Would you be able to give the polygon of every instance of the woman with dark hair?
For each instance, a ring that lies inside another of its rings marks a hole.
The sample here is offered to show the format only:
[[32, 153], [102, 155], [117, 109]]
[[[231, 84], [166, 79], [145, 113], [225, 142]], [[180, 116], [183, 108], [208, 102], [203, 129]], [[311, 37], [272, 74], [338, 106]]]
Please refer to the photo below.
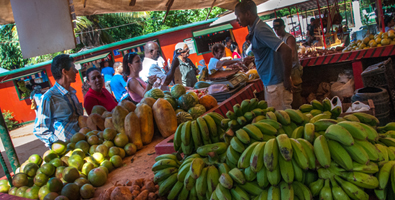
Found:
[[127, 82], [127, 92], [129, 93], [130, 97], [134, 102], [139, 103], [144, 96], [145, 93], [151, 89], [157, 78], [156, 75], [148, 76], [148, 84], [142, 80], [139, 76], [139, 74], [142, 69], [142, 62], [140, 57], [137, 53], [133, 52], [126, 54], [123, 58], [123, 71], [124, 77]]
[[214, 56], [215, 57], [211, 58], [208, 66], [208, 70], [210, 75], [214, 73], [219, 70], [223, 70], [223, 66], [227, 66], [233, 68], [240, 68], [238, 65], [242, 64], [240, 60], [233, 61], [235, 60], [222, 60], [220, 59], [224, 56], [225, 46], [219, 43], [215, 44], [214, 44], [212, 48], [212, 52]]
[[390, 30], [395, 30], [391, 28], [395, 25], [395, 22], [393, 16], [386, 15], [384, 16], [385, 32], [388, 32]]
[[93, 67], [88, 69], [86, 73], [87, 81], [86, 81], [89, 85], [90, 87], [84, 98], [84, 105], [86, 112], [90, 115], [93, 107], [96, 105], [100, 105], [106, 108], [108, 112], [109, 111], [112, 111], [117, 105], [117, 103], [114, 98], [104, 86], [104, 80], [102, 74], [101, 74], [99, 69]]
[[232, 54], [232, 58], [234, 59], [238, 59], [236, 58], [240, 59], [241, 57], [239, 51], [238, 44], [235, 42], [234, 41], [231, 45], [231, 51], [233, 52]]
[[225, 42], [225, 55], [223, 56], [228, 57], [229, 57], [233, 58], [232, 53], [233, 51], [231, 50], [232, 40], [230, 37], [226, 37]]

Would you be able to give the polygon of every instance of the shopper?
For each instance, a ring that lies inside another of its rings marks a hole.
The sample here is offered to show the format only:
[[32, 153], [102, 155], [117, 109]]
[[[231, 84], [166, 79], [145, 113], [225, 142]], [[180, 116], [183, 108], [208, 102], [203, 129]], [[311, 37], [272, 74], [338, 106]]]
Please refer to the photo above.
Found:
[[34, 125], [33, 134], [39, 139], [44, 142], [46, 146], [50, 148], [53, 143], [58, 140], [65, 141], [71, 138], [79, 130], [78, 121], [79, 116], [83, 115], [83, 108], [76, 95], [76, 90], [69, 86], [76, 81], [76, 75], [78, 72], [75, 68], [73, 58], [68, 55], [62, 54], [54, 58], [51, 65], [51, 71], [55, 80], [54, 86], [47, 91], [43, 96], [41, 103], [38, 110]]
[[179, 62], [180, 63], [178, 68], [179, 68], [181, 75], [182, 84], [185, 86], [190, 87], [194, 87], [195, 83], [197, 82], [197, 78], [196, 77], [199, 73], [199, 71], [193, 63], [188, 57], [189, 57], [189, 52], [190, 52], [189, 48], [187, 44], [183, 42], [181, 42], [176, 45], [175, 49], [180, 55], [178, 56]]
[[123, 71], [124, 77], [127, 81], [127, 93], [128, 91], [130, 97], [135, 103], [139, 103], [144, 96], [146, 92], [150, 90], [155, 82], [157, 78], [156, 75], [152, 75], [148, 77], [148, 81], [147, 79], [148, 84], [142, 80], [143, 79], [139, 77], [139, 75], [142, 69], [142, 64], [141, 59], [136, 52], [131, 52], [123, 57]]
[[393, 16], [391, 15], [392, 16], [388, 15], [386, 15], [384, 16], [385, 32], [389, 32], [387, 31], [392, 30], [394, 31], [393, 26], [395, 26], [395, 22]]
[[291, 34], [285, 31], [285, 26], [284, 21], [280, 18], [273, 20], [273, 28], [279, 38], [292, 49], [292, 69], [291, 74], [292, 82], [294, 85], [294, 87], [292, 91], [293, 93], [293, 98], [292, 107], [296, 109], [300, 107], [303, 103], [303, 99], [301, 95], [302, 89], [302, 84], [303, 66], [300, 64], [298, 56], [296, 40], [294, 36]]
[[[257, 14], [257, 8], [255, 3], [251, 0], [245, 0], [237, 4], [235, 8], [235, 14], [240, 25], [244, 27], [248, 26], [251, 33], [249, 33], [256, 66], [259, 75], [263, 83], [265, 92], [265, 99], [268, 103], [268, 106], [274, 107], [275, 109], [280, 110], [291, 108], [292, 98], [292, 91], [293, 87], [291, 79], [292, 59], [292, 50], [278, 38], [276, 36], [271, 28], [266, 23], [261, 20]], [[252, 57], [248, 57], [244, 60], [252, 59]]]
[[110, 83], [113, 76], [115, 72], [113, 68], [113, 67], [110, 66], [108, 61], [104, 61], [103, 68], [102, 67], [101, 72], [104, 77], [105, 84], [105, 88], [111, 93], [112, 92], [111, 89]]
[[240, 69], [241, 61], [239, 60], [219, 60], [223, 57], [225, 49], [225, 46], [219, 43], [213, 45], [212, 50], [214, 57], [210, 59], [208, 67], [208, 70], [210, 75], [216, 73], [214, 72], [223, 70], [223, 67], [226, 66], [231, 68], [235, 68]]
[[114, 69], [115, 73], [111, 80], [110, 86], [111, 84], [111, 89], [115, 98], [117, 102], [120, 102], [121, 97], [126, 93], [126, 82], [123, 77], [123, 64], [120, 62], [116, 62], [114, 65]]
[[247, 51], [247, 50], [249, 47], [251, 43], [250, 43], [249, 39], [249, 35], [247, 35], [245, 39], [245, 42], [243, 43], [242, 50], [242, 54], [243, 58], [247, 57], [248, 56]]
[[93, 67], [87, 70], [87, 82], [90, 86], [90, 88], [86, 94], [84, 100], [84, 107], [89, 116], [90, 115], [93, 107], [96, 105], [100, 105], [106, 108], [107, 111], [112, 111], [117, 105], [117, 103], [114, 98], [107, 89], [103, 87], [104, 85], [104, 80], [99, 70], [100, 69], [94, 68]]
[[241, 59], [241, 57], [239, 51], [238, 44], [235, 42], [234, 41], [231, 45], [232, 57], [234, 59]]
[[145, 57], [143, 63], [143, 68], [141, 72], [140, 73], [140, 77], [143, 81], [148, 82], [148, 77], [154, 75], [159, 79], [158, 86], [160, 88], [163, 90], [169, 90], [168, 86], [173, 79], [176, 68], [179, 66], [179, 59], [174, 59], [178, 57], [178, 55], [174, 55], [172, 65], [170, 70], [167, 74], [163, 73], [162, 69], [159, 66], [157, 60], [159, 56], [159, 46], [156, 42], [150, 41], [144, 46], [145, 52]]

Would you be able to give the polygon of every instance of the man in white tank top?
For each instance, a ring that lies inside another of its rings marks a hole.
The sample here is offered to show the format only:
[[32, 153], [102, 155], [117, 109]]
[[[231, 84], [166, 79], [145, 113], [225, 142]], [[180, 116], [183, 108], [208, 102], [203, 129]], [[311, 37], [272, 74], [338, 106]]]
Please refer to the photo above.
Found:
[[285, 31], [285, 26], [284, 21], [280, 18], [273, 20], [273, 28], [279, 38], [292, 49], [292, 68], [291, 75], [292, 81], [295, 87], [294, 86], [293, 93], [293, 98], [292, 107], [296, 109], [300, 107], [303, 103], [303, 99], [301, 95], [302, 89], [302, 82], [303, 68], [300, 63], [299, 61], [297, 49], [298, 49], [295, 37], [289, 33]]

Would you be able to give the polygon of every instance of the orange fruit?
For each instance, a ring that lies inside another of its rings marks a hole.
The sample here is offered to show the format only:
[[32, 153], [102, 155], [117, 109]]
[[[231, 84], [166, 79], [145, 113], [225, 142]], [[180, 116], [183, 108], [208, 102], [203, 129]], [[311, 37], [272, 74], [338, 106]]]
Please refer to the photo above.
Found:
[[363, 39], [363, 43], [368, 44], [368, 43], [370, 40], [370, 38], [368, 37], [366, 37]]
[[370, 39], [374, 39], [374, 35], [372, 34], [370, 34], [369, 37]]
[[381, 44], [377, 44], [377, 47], [381, 47], [382, 45]]
[[380, 44], [382, 39], [380, 38], [376, 38], [375, 42], [378, 44]]
[[388, 37], [392, 39], [395, 38], [395, 31], [393, 30], [389, 30], [388, 33]]
[[381, 37], [383, 39], [387, 39], [388, 37], [388, 33], [383, 33]]
[[376, 41], [372, 40], [369, 42], [369, 46], [372, 47], [376, 47], [377, 45]]

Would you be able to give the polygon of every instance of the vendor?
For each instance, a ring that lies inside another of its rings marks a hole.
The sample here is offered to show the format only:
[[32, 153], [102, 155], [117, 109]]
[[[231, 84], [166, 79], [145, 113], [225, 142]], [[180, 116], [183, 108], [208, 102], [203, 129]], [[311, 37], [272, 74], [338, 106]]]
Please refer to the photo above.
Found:
[[292, 49], [292, 69], [291, 74], [292, 82], [294, 85], [294, 87], [292, 91], [293, 93], [293, 99], [292, 106], [294, 109], [298, 109], [303, 103], [303, 100], [301, 95], [302, 89], [302, 83], [303, 67], [300, 63], [298, 56], [296, 41], [295, 37], [291, 34], [285, 31], [285, 26], [284, 21], [280, 18], [273, 20], [273, 28], [279, 38]]
[[157, 78], [156, 75], [152, 75], [148, 77], [148, 84], [142, 80], [143, 79], [139, 77], [139, 75], [142, 70], [142, 64], [140, 56], [139, 57], [137, 53], [133, 52], [130, 52], [132, 53], [126, 54], [123, 58], [123, 69], [124, 77], [127, 78], [127, 93], [128, 91], [130, 97], [135, 103], [139, 103], [144, 96], [146, 92], [150, 90], [155, 82]]
[[179, 59], [174, 59], [179, 55], [175, 55], [173, 59], [172, 65], [170, 71], [166, 74], [164, 73], [158, 64], [159, 52], [159, 46], [156, 42], [150, 41], [144, 46], [145, 52], [145, 57], [142, 65], [143, 65], [142, 71], [139, 74], [143, 81], [148, 82], [148, 77], [151, 76], [155, 75], [160, 81], [159, 82], [159, 87], [163, 90], [169, 90], [168, 86], [173, 79], [176, 68], [178, 68], [179, 63]]
[[257, 13], [257, 7], [254, 1], [250, 0], [245, 0], [237, 4], [235, 8], [235, 14], [240, 25], [244, 27], [248, 26], [250, 31], [250, 39], [252, 46], [252, 50], [254, 54], [255, 58], [249, 57], [245, 58], [245, 60], [250, 59], [255, 59], [256, 68], [264, 86], [265, 95], [265, 99], [270, 107], [273, 107], [277, 110], [282, 110], [291, 108], [292, 98], [292, 92], [293, 86], [291, 78], [292, 60], [292, 50], [282, 41], [278, 38], [270, 27], [260, 19]]
[[225, 49], [225, 46], [219, 43], [213, 45], [212, 50], [214, 57], [210, 59], [208, 67], [208, 70], [210, 75], [215, 73], [216, 71], [223, 70], [223, 67], [226, 66], [232, 68], [240, 68], [241, 62], [240, 60], [219, 60], [223, 57]]
[[94, 68], [93, 67], [88, 69], [86, 73], [87, 79], [87, 83], [89, 84], [90, 88], [86, 94], [84, 98], [84, 107], [89, 116], [90, 115], [93, 107], [96, 105], [100, 105], [106, 108], [107, 111], [112, 111], [117, 105], [117, 103], [114, 98], [107, 89], [103, 87], [104, 85], [104, 80], [99, 70], [100, 69]]
[[395, 27], [395, 22], [393, 16], [386, 15], [384, 16], [385, 32], [388, 32], [390, 30], [394, 30], [393, 27], [394, 25]]
[[232, 43], [232, 39], [230, 37], [226, 37], [225, 42], [225, 57], [229, 57], [232, 58], [232, 53], [233, 55], [231, 48]]
[[76, 90], [71, 87], [70, 84], [76, 82], [76, 75], [78, 72], [75, 68], [73, 58], [68, 55], [62, 54], [53, 58], [51, 66], [51, 72], [56, 82], [52, 88], [51, 88], [43, 95], [41, 103], [38, 110], [34, 125], [33, 134], [44, 143], [46, 147], [51, 147], [53, 143], [59, 140], [64, 141], [69, 140], [75, 133], [79, 131], [78, 120], [79, 116], [83, 115], [83, 108], [76, 95]]
[[199, 73], [199, 71], [193, 63], [188, 57], [189, 57], [189, 52], [190, 52], [189, 48], [187, 44], [183, 42], [181, 42], [176, 45], [175, 50], [177, 51], [178, 49], [179, 57], [178, 55], [179, 63], [180, 63], [178, 68], [179, 68], [181, 74], [182, 84], [185, 86], [190, 87], [194, 87], [195, 83], [197, 82], [197, 78], [196, 77]]

